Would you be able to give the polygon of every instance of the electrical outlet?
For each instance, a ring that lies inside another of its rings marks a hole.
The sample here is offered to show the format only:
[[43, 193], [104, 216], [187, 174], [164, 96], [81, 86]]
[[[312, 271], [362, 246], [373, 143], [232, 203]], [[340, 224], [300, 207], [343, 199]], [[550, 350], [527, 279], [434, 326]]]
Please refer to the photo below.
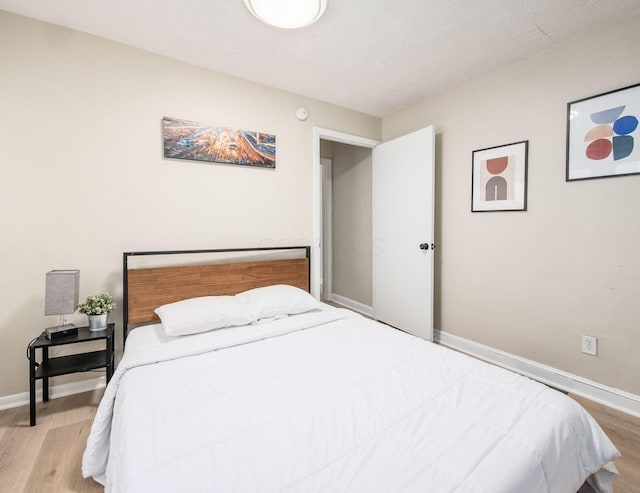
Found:
[[582, 352], [586, 354], [597, 356], [597, 338], [592, 336], [582, 335]]

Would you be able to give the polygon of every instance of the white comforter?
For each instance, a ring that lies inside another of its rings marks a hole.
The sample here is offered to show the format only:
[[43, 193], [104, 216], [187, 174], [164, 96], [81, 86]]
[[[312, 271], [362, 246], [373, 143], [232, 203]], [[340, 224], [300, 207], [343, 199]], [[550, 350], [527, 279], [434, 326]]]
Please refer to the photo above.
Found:
[[105, 393], [94, 422], [83, 459], [83, 474], [103, 483], [107, 492], [152, 493], [171, 492], [374, 492], [575, 493], [586, 478], [596, 491], [609, 492], [616, 472], [611, 462], [619, 453], [591, 417], [573, 399], [533, 381], [403, 333], [344, 310], [321, 310], [267, 323], [178, 338], [164, 338], [159, 325], [134, 330], [127, 342], [127, 350]]

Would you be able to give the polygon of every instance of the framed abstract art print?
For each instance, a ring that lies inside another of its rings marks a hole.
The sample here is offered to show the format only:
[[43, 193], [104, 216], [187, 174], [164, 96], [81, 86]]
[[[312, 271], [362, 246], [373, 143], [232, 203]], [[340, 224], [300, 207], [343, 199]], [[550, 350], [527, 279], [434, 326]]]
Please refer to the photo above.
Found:
[[527, 207], [527, 174], [528, 140], [474, 151], [472, 155], [472, 212], [501, 211], [525, 211]]
[[635, 174], [640, 173], [640, 153], [638, 119], [640, 115], [640, 84], [631, 86], [568, 103], [567, 108], [567, 130], [566, 181], [570, 181]]

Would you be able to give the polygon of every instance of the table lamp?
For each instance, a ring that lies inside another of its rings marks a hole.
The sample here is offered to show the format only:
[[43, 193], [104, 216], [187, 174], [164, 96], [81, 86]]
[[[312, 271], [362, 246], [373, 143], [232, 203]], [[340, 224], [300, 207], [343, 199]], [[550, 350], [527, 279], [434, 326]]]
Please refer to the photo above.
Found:
[[46, 328], [47, 337], [51, 339], [68, 335], [77, 334], [77, 329], [74, 324], [66, 323], [66, 315], [74, 313], [78, 305], [79, 293], [79, 270], [53, 270], [46, 273], [45, 306], [45, 315], [59, 315], [59, 325]]

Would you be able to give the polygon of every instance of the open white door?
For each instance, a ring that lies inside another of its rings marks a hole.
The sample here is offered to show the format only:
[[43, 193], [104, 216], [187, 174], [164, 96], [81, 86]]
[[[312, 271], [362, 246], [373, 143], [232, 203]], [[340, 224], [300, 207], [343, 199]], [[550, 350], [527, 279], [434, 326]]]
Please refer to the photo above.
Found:
[[427, 340], [433, 340], [433, 289], [434, 197], [434, 128], [431, 126], [381, 144], [373, 149], [373, 318]]

